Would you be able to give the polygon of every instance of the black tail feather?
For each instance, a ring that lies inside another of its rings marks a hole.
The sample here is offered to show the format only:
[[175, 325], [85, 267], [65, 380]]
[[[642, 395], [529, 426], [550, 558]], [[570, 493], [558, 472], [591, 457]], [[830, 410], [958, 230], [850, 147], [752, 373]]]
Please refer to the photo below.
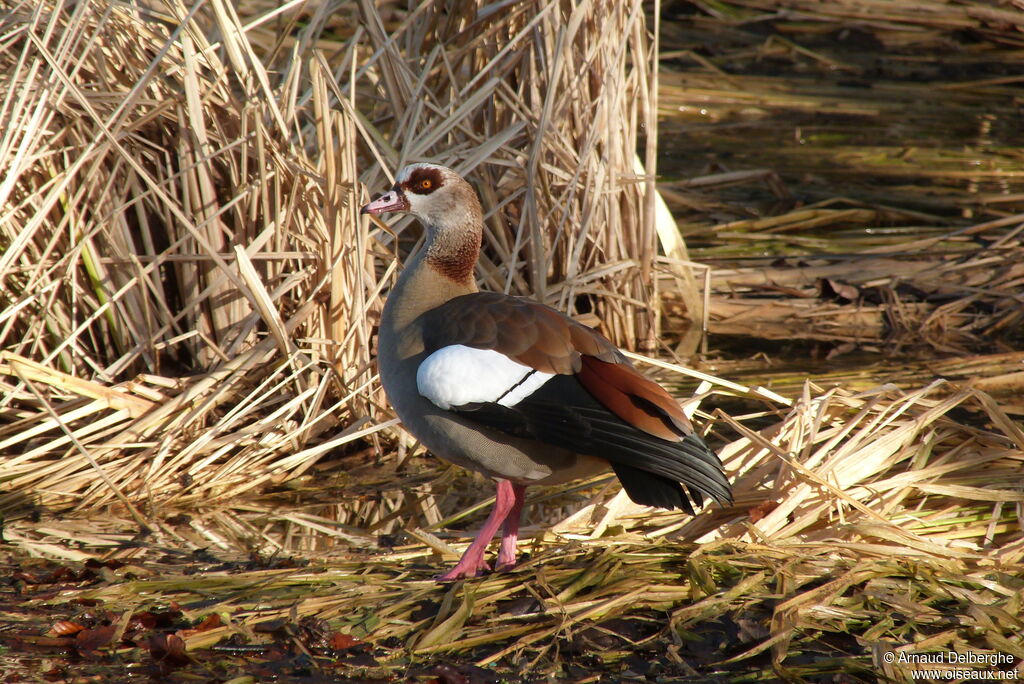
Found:
[[535, 393], [511, 407], [490, 403], [463, 406], [452, 409], [467, 417], [510, 435], [536, 440], [574, 451], [606, 459], [610, 463], [630, 498], [637, 503], [671, 509], [680, 509], [692, 514], [703, 502], [705, 494], [724, 506], [732, 501], [731, 488], [717, 456], [697, 434], [689, 434], [679, 441], [668, 441], [642, 431], [624, 422], [592, 398], [573, 376], [555, 376]]
[[[619, 463], [612, 463], [612, 467], [623, 488], [631, 500], [638, 504], [658, 507], [670, 510], [675, 509], [680, 509], [691, 515], [695, 515], [695, 509], [683, 488], [678, 482], [641, 470]], [[698, 505], [703, 498], [698, 494]], [[688, 489], [693, 494], [694, 488]]]

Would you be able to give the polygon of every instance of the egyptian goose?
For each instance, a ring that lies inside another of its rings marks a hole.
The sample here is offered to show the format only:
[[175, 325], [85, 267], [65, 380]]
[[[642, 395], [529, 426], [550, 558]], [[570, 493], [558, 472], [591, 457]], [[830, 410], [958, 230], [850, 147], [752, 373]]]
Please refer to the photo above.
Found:
[[515, 566], [519, 521], [526, 485], [555, 485], [612, 468], [633, 502], [692, 513], [706, 494], [722, 505], [731, 501], [731, 488], [719, 460], [696, 433], [676, 401], [664, 389], [634, 369], [624, 355], [602, 335], [547, 306], [522, 298], [477, 290], [474, 273], [482, 238], [482, 211], [476, 192], [453, 169], [419, 162], [401, 170], [391, 190], [362, 207], [361, 214], [409, 212], [426, 227], [426, 244], [407, 264], [389, 294], [380, 320], [378, 362], [381, 380], [387, 396], [405, 427], [436, 455], [497, 480], [496, 502], [483, 527], [455, 567], [437, 578], [440, 582], [472, 577], [489, 568], [483, 553], [500, 526], [504, 528], [495, 569], [504, 570]]

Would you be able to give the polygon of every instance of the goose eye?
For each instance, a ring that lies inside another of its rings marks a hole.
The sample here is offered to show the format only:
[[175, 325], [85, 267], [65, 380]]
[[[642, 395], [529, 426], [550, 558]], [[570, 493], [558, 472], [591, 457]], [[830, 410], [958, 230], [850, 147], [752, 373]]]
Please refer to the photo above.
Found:
[[427, 190], [431, 189], [433, 185], [431, 179], [423, 179], [418, 184], [419, 188], [423, 190]]

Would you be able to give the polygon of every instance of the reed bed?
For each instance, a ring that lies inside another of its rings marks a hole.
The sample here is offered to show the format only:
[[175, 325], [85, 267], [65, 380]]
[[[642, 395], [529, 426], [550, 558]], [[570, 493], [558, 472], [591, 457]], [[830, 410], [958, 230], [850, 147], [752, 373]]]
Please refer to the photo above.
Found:
[[[910, 681], [908, 672], [885, 661], [889, 651], [974, 650], [1024, 657], [1019, 605], [1024, 574], [1024, 432], [990, 392], [1019, 381], [1019, 354], [945, 369], [953, 383], [918, 374], [913, 382], [853, 389], [802, 382], [783, 394], [636, 355], [642, 368], [681, 388], [735, 481], [736, 505], [687, 517], [635, 507], [606, 476], [557, 493], [533, 492], [524, 544], [531, 555], [516, 572], [441, 587], [430, 581], [439, 563], [453, 559], [484, 507], [476, 477], [425, 458], [388, 413], [372, 365], [373, 325], [399, 260], [417, 246], [417, 231], [406, 221], [387, 227], [357, 216], [358, 206], [405, 162], [428, 157], [470, 174], [487, 208], [481, 287], [534, 296], [599, 322], [622, 345], [649, 352], [660, 338], [662, 308], [699, 321], [706, 307], [712, 331], [794, 325], [830, 340], [884, 343], [900, 325], [936, 348], [959, 350], [1021, 323], [1018, 216], [940, 223], [928, 238], [893, 247], [865, 246], [854, 265], [820, 252], [772, 268], [741, 261], [708, 274], [702, 299], [681, 237], [654, 188], [658, 102], [657, 28], [640, 3], [426, 3], [411, 9], [367, 2], [233, 5], [211, 0], [201, 4], [14, 3], [0, 16], [0, 299], [0, 508], [12, 572], [3, 635], [9, 647], [39, 646], [40, 614], [115, 627], [101, 648], [114, 659], [168, 648], [128, 638], [134, 610], [176, 610], [189, 625], [173, 633], [190, 657], [284, 643], [345, 676], [390, 679], [452, 661], [504, 676], [522, 672], [558, 678], [817, 678], [832, 675]], [[824, 203], [771, 216], [732, 218], [713, 227], [687, 220], [683, 233], [768, 236], [779, 244], [809, 246], [813, 230], [889, 219], [897, 209]], [[359, 662], [310, 651], [290, 628], [318, 621], [370, 645]], [[664, 188], [669, 201], [746, 178], [710, 175]], [[770, 173], [751, 176], [784, 196], [786, 188]], [[66, 573], [91, 561], [95, 576]], [[106, 610], [85, 617], [74, 605]]]
[[[571, 12], [553, 2], [499, 8], [468, 2], [456, 7], [425, 6], [412, 13], [366, 4], [270, 7], [245, 23], [220, 0], [194, 6], [22, 3], [4, 14], [3, 203], [0, 278], [3, 283], [0, 449], [8, 453], [0, 509], [19, 510], [26, 505], [92, 510], [116, 501], [129, 507], [179, 505], [236, 497], [300, 475], [324, 455], [353, 449], [396, 429], [384, 410], [372, 363], [373, 325], [399, 255], [414, 247], [407, 222], [390, 229], [357, 216], [359, 205], [405, 162], [429, 157], [472, 175], [489, 210], [480, 278], [486, 288], [533, 294], [566, 310], [599, 316], [610, 336], [649, 348], [658, 333], [658, 308], [647, 306], [656, 246], [654, 172], [655, 80], [647, 75], [655, 51], [640, 3], [582, 6]], [[651, 133], [645, 160], [636, 156], [642, 125]], [[290, 46], [269, 39], [283, 29]]]

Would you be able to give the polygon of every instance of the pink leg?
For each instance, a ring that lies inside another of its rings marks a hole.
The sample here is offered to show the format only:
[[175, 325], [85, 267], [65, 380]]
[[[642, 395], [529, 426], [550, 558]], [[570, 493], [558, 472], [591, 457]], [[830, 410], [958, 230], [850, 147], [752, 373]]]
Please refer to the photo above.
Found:
[[526, 485], [513, 484], [514, 503], [505, 520], [503, 534], [495, 569], [499, 571], [509, 570], [515, 567], [517, 552], [516, 544], [517, 543], [521, 512], [524, 504]]
[[499, 528], [506, 520], [515, 505], [517, 497], [514, 485], [506, 480], [498, 480], [497, 485], [496, 501], [493, 508], [482, 528], [455, 567], [435, 579], [440, 582], [451, 581], [468, 577], [475, 577], [480, 571], [490, 569], [489, 565], [482, 559], [487, 546]]

